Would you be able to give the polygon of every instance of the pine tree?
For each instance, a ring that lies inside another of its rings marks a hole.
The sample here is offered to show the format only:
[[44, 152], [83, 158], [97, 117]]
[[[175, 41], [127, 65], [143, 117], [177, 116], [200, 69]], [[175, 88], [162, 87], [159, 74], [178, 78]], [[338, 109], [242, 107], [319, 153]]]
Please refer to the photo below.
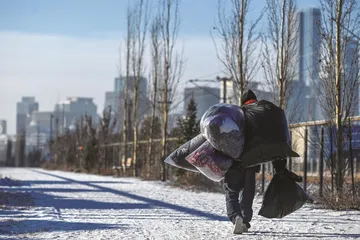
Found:
[[[178, 147], [190, 140], [194, 137], [198, 135], [200, 132], [200, 124], [198, 120], [197, 122], [197, 105], [193, 97], [192, 96], [187, 106], [187, 109], [186, 114], [183, 118], [179, 118], [178, 121], [178, 126], [180, 134], [180, 137], [178, 143]], [[191, 173], [183, 169], [177, 168], [176, 167], [173, 171], [175, 176], [177, 177], [177, 181], [182, 184], [186, 184], [187, 180], [187, 177], [193, 173]]]
[[192, 97], [189, 102], [187, 106], [187, 111], [185, 117], [181, 119], [180, 117], [178, 120], [178, 124], [181, 130], [181, 143], [184, 143], [190, 140], [194, 137], [198, 135], [200, 132], [199, 121], [197, 121], [197, 105], [193, 97]]

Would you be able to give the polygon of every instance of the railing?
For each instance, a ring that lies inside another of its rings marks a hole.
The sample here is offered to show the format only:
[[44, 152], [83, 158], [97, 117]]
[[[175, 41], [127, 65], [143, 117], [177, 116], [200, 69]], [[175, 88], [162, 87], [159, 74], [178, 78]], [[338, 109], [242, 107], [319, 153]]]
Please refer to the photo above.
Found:
[[[330, 121], [312, 121], [303, 123], [291, 124], [290, 127], [292, 142], [292, 146], [295, 151], [299, 153], [300, 158], [289, 158], [288, 163], [288, 168], [304, 178], [304, 189], [307, 190], [309, 182], [315, 182], [320, 184], [319, 193], [322, 194], [323, 184], [332, 180], [333, 172], [335, 161], [333, 156], [334, 148], [333, 144], [329, 144], [329, 134], [326, 135], [327, 130], [330, 129]], [[146, 140], [139, 141], [137, 165], [140, 177], [145, 174], [145, 167], [146, 158], [150, 158], [150, 166], [151, 178], [156, 179], [160, 179], [161, 169], [161, 163], [164, 159], [161, 159], [161, 139], [153, 139], [153, 156], [148, 156], [148, 146], [149, 142]], [[124, 174], [131, 166], [132, 141], [127, 143], [129, 155], [126, 159], [123, 155], [123, 143], [112, 143], [100, 147], [108, 149], [111, 154], [111, 164], [113, 168], [120, 175]], [[353, 173], [355, 180], [360, 177], [360, 151], [355, 146], [351, 159], [347, 161], [348, 165], [347, 176], [350, 177]], [[266, 177], [273, 174], [272, 164], [270, 162], [262, 165], [260, 177], [263, 191], [265, 187]], [[170, 153], [178, 147], [178, 138], [168, 138], [168, 153]], [[360, 117], [351, 117], [351, 121], [360, 121]], [[332, 129], [328, 132], [332, 133]], [[330, 142], [334, 142], [333, 138]]]
[[[289, 168], [304, 177], [304, 189], [307, 191], [308, 177], [319, 184], [319, 195], [323, 195], [323, 188], [324, 182], [330, 182], [332, 190], [334, 187], [334, 177], [336, 166], [335, 154], [336, 152], [336, 133], [335, 128], [331, 121], [326, 120], [324, 121], [315, 121], [292, 124], [290, 124], [292, 147], [295, 151], [299, 153], [300, 157], [293, 159], [289, 158]], [[353, 126], [360, 126], [352, 123], [360, 121], [360, 116], [356, 116], [354, 117], [350, 117], [344, 127], [343, 137], [343, 156], [345, 160], [345, 178], [350, 179], [355, 183], [360, 176], [360, 146], [357, 139], [352, 137], [358, 135], [358, 133], [353, 131], [360, 131]]]

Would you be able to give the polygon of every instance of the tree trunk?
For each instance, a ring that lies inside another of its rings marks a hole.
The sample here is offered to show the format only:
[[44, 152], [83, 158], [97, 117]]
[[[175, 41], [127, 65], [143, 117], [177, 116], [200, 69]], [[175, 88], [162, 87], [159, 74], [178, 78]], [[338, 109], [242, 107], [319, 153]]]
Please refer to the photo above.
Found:
[[167, 153], [167, 137], [168, 117], [168, 88], [169, 70], [169, 66], [167, 60], [165, 60], [165, 69], [164, 83], [163, 96], [164, 100], [163, 107], [163, 125], [162, 144], [162, 148], [161, 157], [162, 155], [161, 162], [162, 170], [161, 179], [162, 181], [166, 181], [166, 174], [167, 176], [166, 166], [164, 161]]
[[[154, 133], [153, 129], [155, 124], [156, 113], [156, 109], [157, 91], [157, 81], [158, 79], [157, 70], [155, 70], [154, 78], [154, 82], [153, 87], [154, 85], [154, 92], [152, 104], [152, 113], [150, 126], [149, 141], [148, 151], [148, 155], [146, 159], [146, 178], [149, 179], [150, 179], [151, 172], [150, 171], [150, 165], [153, 154], [153, 137]], [[157, 64], [155, 64], [155, 68], [157, 68]]]
[[138, 137], [138, 114], [139, 94], [139, 81], [140, 76], [136, 76], [135, 79], [134, 99], [133, 112], [133, 145], [132, 164], [132, 173], [133, 177], [137, 177], [138, 176], [137, 171], [137, 165], [138, 165], [137, 161], [137, 157]]
[[282, 14], [281, 25], [281, 44], [280, 50], [279, 73], [279, 80], [278, 78], [279, 86], [279, 107], [285, 110], [285, 84], [284, 85], [285, 80], [286, 80], [284, 75], [285, 69], [284, 52], [285, 44], [284, 42], [286, 13], [286, 0], [282, 0], [282, 9], [281, 16]]
[[338, 0], [337, 5], [336, 12], [336, 58], [335, 62], [336, 66], [335, 73], [336, 101], [336, 108], [335, 112], [336, 118], [337, 140], [336, 163], [337, 161], [337, 176], [336, 183], [337, 191], [340, 192], [342, 191], [343, 183], [343, 173], [344, 165], [342, 157], [342, 136], [343, 132], [342, 119], [342, 97], [341, 93], [342, 89], [341, 84], [342, 79], [341, 78], [341, 46], [342, 42], [341, 37], [341, 22], [342, 14], [343, 0]]
[[136, 120], [134, 121], [133, 132], [133, 151], [132, 168], [132, 173], [133, 177], [138, 177], [138, 173], [137, 169], [138, 165], [137, 160], [137, 154], [138, 148], [137, 150], [138, 144], [138, 125], [138, 121]]
[[238, 91], [239, 97], [238, 101], [240, 105], [241, 99], [243, 94], [245, 85], [245, 81], [246, 81], [244, 72], [243, 55], [243, 51], [244, 31], [244, 24], [247, 4], [247, 0], [240, 0], [242, 1], [241, 6], [237, 6], [237, 7], [241, 7], [241, 13], [239, 17], [238, 15], [238, 31], [239, 35], [238, 44], [238, 50], [237, 54], [238, 60], [238, 72], [240, 80], [239, 82]]

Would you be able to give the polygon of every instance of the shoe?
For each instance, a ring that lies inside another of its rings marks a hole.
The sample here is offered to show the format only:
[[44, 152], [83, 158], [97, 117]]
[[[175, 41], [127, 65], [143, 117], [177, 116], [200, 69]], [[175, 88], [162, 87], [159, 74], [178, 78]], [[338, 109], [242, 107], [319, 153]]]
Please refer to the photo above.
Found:
[[235, 219], [234, 229], [233, 230], [233, 234], [242, 234], [243, 232], [247, 232], [248, 230], [248, 229], [244, 223], [242, 217], [238, 216]]
[[247, 229], [251, 228], [251, 226], [249, 222], [244, 222], [245, 225]]

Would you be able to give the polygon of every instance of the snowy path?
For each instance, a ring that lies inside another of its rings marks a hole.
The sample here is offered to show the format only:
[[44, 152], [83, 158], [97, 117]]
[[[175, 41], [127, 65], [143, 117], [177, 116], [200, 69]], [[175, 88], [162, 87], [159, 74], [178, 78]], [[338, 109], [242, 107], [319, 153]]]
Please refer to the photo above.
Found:
[[[305, 239], [343, 239], [347, 238], [360, 239], [360, 212], [353, 211], [341, 212], [313, 209], [310, 205], [306, 205], [298, 211], [280, 220], [270, 220], [255, 214], [250, 232], [239, 236], [234, 236], [231, 232], [232, 227], [225, 216], [224, 195], [216, 193], [194, 192], [178, 189], [159, 182], [147, 182], [131, 178], [117, 178], [57, 171], [47, 171], [39, 169], [13, 168], [0, 168], [0, 175], [23, 181], [25, 185], [12, 187], [0, 186], [1, 190], [16, 191], [29, 191], [35, 198], [36, 206], [29, 208], [19, 207], [0, 209], [0, 239], [158, 239]], [[257, 213], [261, 203], [261, 197], [255, 199], [254, 213]]]

